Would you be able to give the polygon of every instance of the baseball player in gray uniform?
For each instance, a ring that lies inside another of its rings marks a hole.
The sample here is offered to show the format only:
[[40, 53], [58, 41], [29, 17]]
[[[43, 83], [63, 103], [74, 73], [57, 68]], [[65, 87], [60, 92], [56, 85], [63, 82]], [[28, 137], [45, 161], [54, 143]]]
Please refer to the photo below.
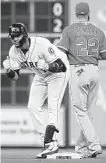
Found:
[[[26, 67], [32, 70], [35, 74], [31, 87], [30, 92], [28, 106], [29, 110], [31, 114], [34, 119], [37, 132], [42, 136], [43, 134], [44, 136], [44, 146], [43, 151], [39, 154], [36, 156], [39, 158], [44, 156], [45, 155], [51, 154], [57, 152], [59, 147], [58, 146], [57, 139], [55, 138], [55, 134], [59, 132], [59, 128], [58, 124], [59, 120], [59, 110], [61, 103], [69, 77], [69, 62], [68, 62], [66, 54], [64, 53], [51, 43], [48, 39], [39, 37], [28, 37], [27, 29], [26, 28], [24, 24], [20, 23], [15, 23], [17, 24], [12, 24], [9, 28], [9, 37], [11, 38], [13, 45], [10, 49], [9, 51], [9, 55], [3, 63], [7, 76], [13, 80], [18, 80], [19, 76], [19, 72], [22, 67]], [[46, 128], [45, 127], [40, 117], [41, 109], [42, 106], [48, 95], [48, 112], [49, 122]], [[54, 141], [53, 139], [54, 136]]]
[[98, 61], [101, 57], [101, 59], [106, 59], [106, 40], [105, 35], [102, 30], [98, 28], [89, 22], [90, 15], [89, 14], [89, 6], [87, 3], [81, 2], [76, 5], [76, 9], [75, 11], [78, 22], [72, 24], [64, 28], [60, 41], [58, 44], [58, 48], [67, 53], [69, 59], [70, 67], [70, 91], [72, 99], [73, 107], [74, 111], [75, 111], [78, 122], [80, 126], [81, 130], [80, 136], [75, 147], [75, 151], [82, 154], [86, 157], [95, 157], [102, 152], [98, 136], [92, 124], [91, 119], [89, 115], [89, 111], [91, 108], [95, 108], [95, 105], [97, 97], [99, 85], [99, 80]]

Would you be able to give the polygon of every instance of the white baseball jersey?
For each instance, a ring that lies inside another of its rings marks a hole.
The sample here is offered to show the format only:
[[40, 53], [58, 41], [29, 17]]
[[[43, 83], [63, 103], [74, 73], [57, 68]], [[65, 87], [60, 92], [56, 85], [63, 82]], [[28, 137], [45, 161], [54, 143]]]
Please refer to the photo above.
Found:
[[67, 56], [48, 40], [48, 39], [40, 37], [30, 37], [30, 45], [29, 49], [25, 55], [22, 50], [20, 48], [16, 48], [14, 44], [10, 49], [9, 54], [10, 58], [11, 68], [13, 70], [21, 69], [23, 67], [27, 67], [33, 71], [34, 72], [42, 76], [48, 75], [52, 73], [51, 72], [42, 70], [38, 68], [37, 67], [37, 63], [38, 63], [40, 59], [44, 59], [48, 64], [52, 62], [53, 62], [59, 58], [61, 58], [63, 62], [64, 62], [66, 66], [68, 65]]

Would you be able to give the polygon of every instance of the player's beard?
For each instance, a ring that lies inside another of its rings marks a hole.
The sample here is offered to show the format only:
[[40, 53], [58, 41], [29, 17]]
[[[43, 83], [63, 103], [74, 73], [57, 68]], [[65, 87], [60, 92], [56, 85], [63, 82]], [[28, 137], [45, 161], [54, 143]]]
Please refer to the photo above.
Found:
[[21, 40], [15, 43], [14, 44], [16, 48], [21, 48], [26, 41], [26, 37], [23, 37]]

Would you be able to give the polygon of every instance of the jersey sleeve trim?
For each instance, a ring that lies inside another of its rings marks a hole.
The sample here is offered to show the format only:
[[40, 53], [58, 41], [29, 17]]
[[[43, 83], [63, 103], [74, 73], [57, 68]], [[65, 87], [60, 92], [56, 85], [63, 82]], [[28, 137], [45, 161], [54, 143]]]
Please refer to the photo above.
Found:
[[[31, 57], [35, 48], [36, 42], [36, 38], [35, 36], [33, 41], [34, 43], [34, 47], [33, 45], [32, 51], [30, 55], [30, 60], [31, 58]], [[31, 41], [32, 41], [30, 38], [30, 43], [31, 45]], [[28, 55], [27, 59], [29, 57], [29, 53]]]
[[56, 58], [49, 62], [48, 63], [48, 64], [52, 63], [58, 59], [60, 58], [58, 57], [56, 57]]
[[56, 47], [61, 48], [65, 50], [66, 51], [68, 51], [68, 49], [62, 46], [58, 46]]

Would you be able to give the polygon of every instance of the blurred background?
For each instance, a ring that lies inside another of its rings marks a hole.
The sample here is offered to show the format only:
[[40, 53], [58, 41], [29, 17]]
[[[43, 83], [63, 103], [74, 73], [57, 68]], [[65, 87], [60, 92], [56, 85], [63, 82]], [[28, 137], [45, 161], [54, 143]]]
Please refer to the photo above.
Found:
[[[27, 27], [29, 36], [40, 36], [48, 38], [50, 41], [56, 45], [59, 40], [62, 31], [64, 27], [76, 21], [75, 12], [75, 5], [82, 0], [79, 0], [1, 0], [1, 116], [1, 142], [2, 146], [31, 146], [37, 147], [41, 146], [40, 138], [36, 131], [36, 124], [33, 123], [30, 115], [27, 108], [28, 99], [30, 87], [34, 75], [29, 71], [25, 69], [21, 69], [20, 79], [16, 82], [12, 81], [8, 79], [4, 72], [3, 68], [2, 63], [8, 54], [9, 49], [11, 46], [11, 42], [8, 36], [8, 28], [12, 23], [19, 22], [24, 23]], [[60, 110], [60, 122], [59, 145], [62, 147], [67, 147], [75, 145], [75, 143], [79, 134], [79, 127], [77, 123], [76, 118], [74, 114], [71, 106], [71, 102], [69, 96], [69, 85], [67, 87]], [[101, 145], [106, 147], [106, 61], [99, 61], [100, 75], [100, 86], [98, 94], [98, 99], [96, 107], [92, 110], [92, 114], [94, 118], [93, 123], [95, 127], [100, 138]], [[106, 33], [106, 0], [90, 0], [83, 0], [85, 2], [89, 3], [91, 14], [90, 12], [91, 22], [92, 22], [99, 27]], [[47, 114], [47, 100], [43, 106], [44, 112], [42, 112], [42, 119], [46, 125], [48, 121]]]

